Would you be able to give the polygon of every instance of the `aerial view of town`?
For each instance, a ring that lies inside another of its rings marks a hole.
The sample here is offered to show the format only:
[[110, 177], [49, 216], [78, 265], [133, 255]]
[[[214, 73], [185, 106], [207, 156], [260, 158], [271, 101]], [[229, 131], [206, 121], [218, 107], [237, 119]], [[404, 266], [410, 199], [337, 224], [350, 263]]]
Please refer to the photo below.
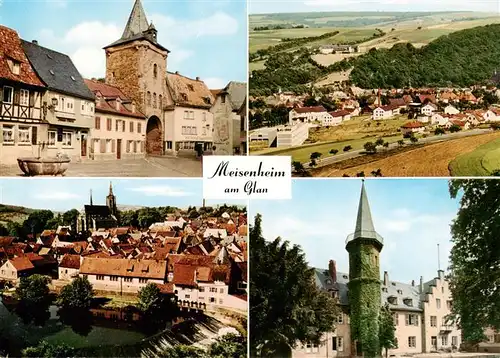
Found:
[[500, 356], [499, 278], [498, 221], [500, 186], [497, 180], [379, 180], [371, 178], [359, 180], [294, 180], [292, 201], [276, 201], [272, 207], [263, 201], [253, 201], [250, 210], [254, 221], [250, 226], [250, 348], [252, 357], [300, 358], [313, 357], [412, 357], [427, 358]]
[[247, 356], [247, 207], [238, 202], [229, 203], [205, 202], [202, 198], [202, 181], [164, 180], [73, 180], [69, 179], [47, 180], [32, 179], [28, 188], [24, 179], [1, 179], [0, 184], [0, 357], [89, 357], [242, 358]]
[[295, 176], [343, 177], [398, 176], [410, 177], [435, 176], [494, 176], [500, 169], [500, 51], [500, 18], [498, 2], [482, 1], [418, 1], [368, 1], [361, 11], [358, 2], [349, 0], [333, 3], [311, 0], [284, 6], [282, 2], [250, 2], [249, 33], [249, 148], [252, 155], [291, 155]]
[[0, 2], [0, 176], [63, 175], [81, 177], [201, 177], [203, 155], [242, 155], [246, 153], [247, 53], [247, 26], [246, 3], [237, 1], [209, 3], [194, 7], [190, 2], [149, 1], [133, 0], [104, 2], [98, 12], [90, 2], [59, 0], [34, 2], [28, 13], [21, 2]]

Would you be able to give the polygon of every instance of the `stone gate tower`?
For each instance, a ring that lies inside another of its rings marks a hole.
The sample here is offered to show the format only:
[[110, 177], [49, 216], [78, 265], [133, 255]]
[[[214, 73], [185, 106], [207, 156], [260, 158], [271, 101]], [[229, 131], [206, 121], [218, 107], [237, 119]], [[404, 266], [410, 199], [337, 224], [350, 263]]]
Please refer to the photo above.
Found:
[[349, 254], [349, 298], [351, 325], [352, 352], [359, 356], [372, 358], [379, 355], [379, 326], [378, 321], [381, 305], [381, 290], [379, 258], [383, 245], [383, 238], [375, 231], [365, 188], [363, 180], [358, 211], [355, 232], [347, 237], [346, 248]]
[[141, 1], [136, 0], [121, 38], [104, 48], [106, 55], [106, 83], [120, 88], [136, 105], [137, 109], [146, 115], [147, 123], [141, 130], [146, 136], [146, 153], [159, 155], [163, 153], [164, 127], [163, 107], [165, 103], [168, 50], [157, 42], [157, 31], [152, 22], [149, 25]]

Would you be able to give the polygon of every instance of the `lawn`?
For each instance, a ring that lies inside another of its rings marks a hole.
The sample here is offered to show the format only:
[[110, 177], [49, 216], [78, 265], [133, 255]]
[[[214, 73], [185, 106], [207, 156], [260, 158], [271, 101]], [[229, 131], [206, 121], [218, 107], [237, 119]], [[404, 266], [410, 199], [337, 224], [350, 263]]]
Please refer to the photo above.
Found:
[[481, 146], [469, 153], [461, 155], [454, 159], [449, 165], [452, 176], [489, 176], [495, 170], [500, 169], [500, 139], [497, 139]]
[[[309, 161], [311, 153], [318, 152], [322, 154], [321, 159], [333, 155], [328, 152], [333, 149], [337, 149], [339, 153], [343, 153], [343, 147], [350, 145], [353, 149], [351, 150], [357, 150], [362, 149], [365, 143], [370, 141], [374, 142], [378, 137], [371, 138], [365, 138], [354, 140], [350, 140], [341, 142], [335, 141], [298, 147], [284, 149], [274, 148], [269, 148], [270, 150], [259, 151], [258, 155], [273, 155], [292, 156], [292, 160], [304, 163]], [[383, 137], [386, 142], [393, 143], [403, 138], [400, 134], [395, 136]]]

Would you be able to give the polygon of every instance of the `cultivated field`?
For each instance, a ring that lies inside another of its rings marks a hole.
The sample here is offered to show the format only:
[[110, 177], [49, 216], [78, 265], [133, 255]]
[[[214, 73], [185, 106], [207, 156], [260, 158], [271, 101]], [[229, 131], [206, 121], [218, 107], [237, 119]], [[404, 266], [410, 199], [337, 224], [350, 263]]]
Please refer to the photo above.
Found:
[[450, 171], [452, 176], [489, 176], [494, 170], [500, 170], [500, 139], [497, 139], [481, 146], [469, 153], [461, 155], [454, 159], [450, 164]]
[[[392, 156], [366, 164], [360, 165], [346, 169], [334, 169], [326, 167], [316, 170], [313, 176], [328, 177], [337, 177], [345, 175], [354, 176], [358, 173], [363, 172], [367, 175], [374, 170], [380, 169], [383, 176], [400, 177], [445, 177], [450, 176], [449, 166], [451, 161], [460, 156], [474, 151], [482, 145], [495, 141], [497, 148], [500, 141], [500, 132], [486, 134], [457, 139], [429, 145], [413, 150]], [[473, 173], [463, 172], [461, 175], [476, 175]]]

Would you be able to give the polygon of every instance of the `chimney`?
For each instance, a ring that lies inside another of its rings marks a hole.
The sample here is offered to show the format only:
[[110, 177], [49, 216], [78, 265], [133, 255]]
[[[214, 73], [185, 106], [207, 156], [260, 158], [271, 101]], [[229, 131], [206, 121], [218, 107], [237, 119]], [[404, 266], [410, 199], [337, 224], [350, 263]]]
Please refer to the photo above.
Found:
[[200, 77], [197, 76], [196, 79], [196, 81], [200, 81]]
[[424, 288], [423, 277], [422, 275], [420, 278], [420, 293], [423, 293]]
[[179, 71], [176, 71], [175, 74], [178, 75], [179, 75]]
[[416, 286], [415, 285], [415, 281], [413, 279], [411, 282], [412, 287]]
[[388, 272], [386, 271], [384, 271], [384, 282], [383, 280], [384, 286], [388, 286], [389, 285], [389, 281]]
[[444, 278], [444, 270], [438, 270], [438, 275], [439, 279], [443, 280]]
[[333, 283], [336, 283], [337, 272], [336, 269], [336, 263], [334, 260], [330, 260], [329, 263], [328, 270]]
[[38, 41], [36, 40], [32, 40], [32, 43], [38, 45]]

